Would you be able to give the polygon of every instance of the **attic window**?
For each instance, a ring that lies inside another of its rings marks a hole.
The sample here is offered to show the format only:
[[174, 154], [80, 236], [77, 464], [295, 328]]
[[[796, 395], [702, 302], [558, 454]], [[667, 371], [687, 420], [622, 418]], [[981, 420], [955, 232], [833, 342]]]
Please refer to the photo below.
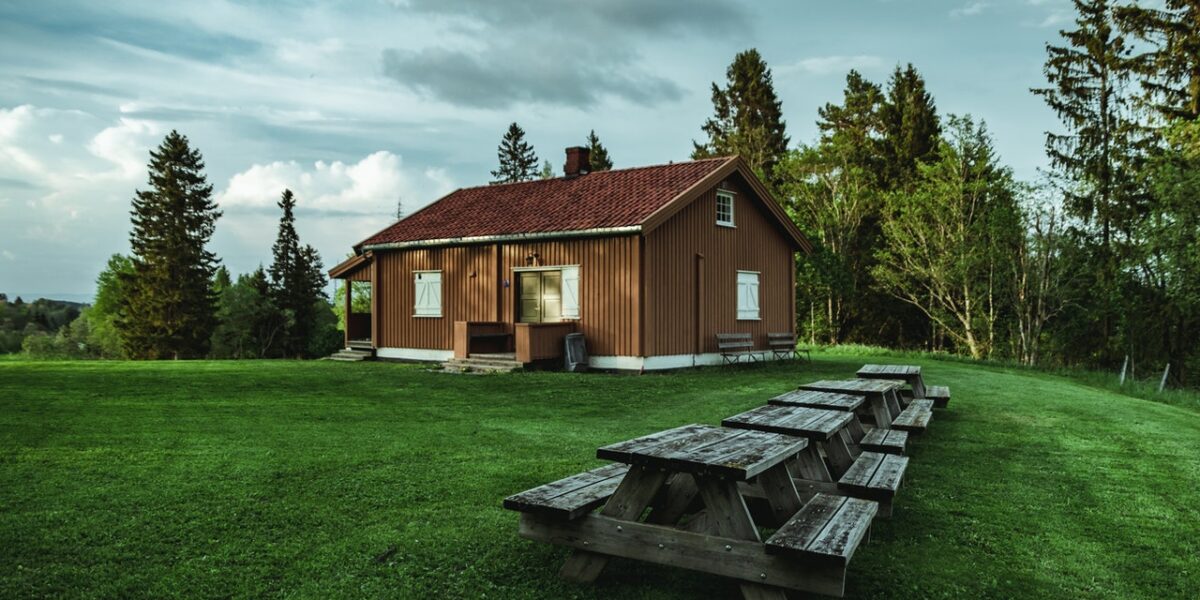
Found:
[[716, 198], [716, 221], [718, 225], [730, 227], [734, 227], [734, 196], [732, 192], [722, 190], [718, 190]]

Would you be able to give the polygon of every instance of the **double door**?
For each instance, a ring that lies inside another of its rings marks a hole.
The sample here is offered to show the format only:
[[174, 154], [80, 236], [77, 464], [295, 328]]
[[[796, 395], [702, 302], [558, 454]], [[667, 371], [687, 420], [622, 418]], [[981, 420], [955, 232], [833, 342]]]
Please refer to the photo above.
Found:
[[526, 323], [557, 322], [562, 321], [562, 272], [558, 270], [520, 272], [519, 282], [519, 322]]

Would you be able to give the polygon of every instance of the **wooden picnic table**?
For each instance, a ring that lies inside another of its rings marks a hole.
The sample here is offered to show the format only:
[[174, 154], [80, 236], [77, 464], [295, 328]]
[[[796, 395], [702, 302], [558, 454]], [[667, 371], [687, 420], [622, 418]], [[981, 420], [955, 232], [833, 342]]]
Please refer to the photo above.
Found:
[[[857, 417], [853, 412], [789, 405], [768, 404], [725, 419], [721, 422], [724, 427], [749, 429], [802, 437], [810, 440], [809, 448], [794, 463], [804, 479], [822, 482], [833, 482], [847, 471], [861, 452], [850, 432], [851, 422], [857, 423]], [[827, 469], [817, 449], [823, 450], [832, 469]]]
[[863, 397], [866, 401], [867, 411], [875, 421], [875, 427], [881, 429], [891, 429], [893, 419], [901, 412], [898, 389], [906, 384], [903, 380], [863, 379], [850, 379], [848, 380], [823, 380], [804, 384], [798, 387], [802, 390], [843, 394]]
[[913, 365], [892, 365], [866, 364], [856, 372], [858, 378], [869, 379], [902, 380], [909, 385], [914, 399], [924, 399], [926, 395], [926, 390], [922, 375], [921, 367]]
[[[597, 457], [629, 465], [611, 465], [511, 496], [504, 506], [521, 512], [521, 536], [573, 548], [559, 575], [577, 582], [591, 582], [600, 574], [610, 557], [625, 557], [740, 579], [745, 598], [785, 598], [785, 589], [842, 596], [846, 566], [879, 507], [874, 501], [820, 494], [803, 503], [786, 464], [809, 449], [808, 438], [754, 430], [688, 425], [598, 448]], [[765, 543], [742, 494], [750, 484], [769, 504], [769, 525], [779, 528]], [[690, 513], [699, 497], [704, 509]], [[598, 514], [590, 511], [603, 503]]]

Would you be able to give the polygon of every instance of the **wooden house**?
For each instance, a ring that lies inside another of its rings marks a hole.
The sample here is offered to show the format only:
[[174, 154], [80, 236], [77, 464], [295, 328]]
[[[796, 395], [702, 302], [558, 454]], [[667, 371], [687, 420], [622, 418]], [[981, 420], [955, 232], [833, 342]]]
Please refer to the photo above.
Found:
[[459, 189], [355, 245], [355, 256], [332, 269], [329, 276], [371, 285], [370, 314], [353, 313], [347, 284], [347, 345], [372, 349], [379, 358], [439, 361], [481, 353], [510, 352], [518, 363], [560, 358], [566, 333], [583, 333], [592, 368], [631, 370], [668, 369], [720, 363], [715, 334], [748, 332], [762, 348], [769, 333], [795, 332], [794, 254], [812, 251], [809, 243], [740, 157], [729, 157], [589, 173], [587, 149], [569, 147], [563, 178]]

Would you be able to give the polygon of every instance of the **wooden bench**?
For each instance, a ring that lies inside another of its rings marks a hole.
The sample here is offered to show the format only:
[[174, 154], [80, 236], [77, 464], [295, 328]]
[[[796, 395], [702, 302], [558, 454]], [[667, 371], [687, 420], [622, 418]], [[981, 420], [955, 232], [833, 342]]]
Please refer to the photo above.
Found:
[[862, 450], [889, 454], [904, 455], [908, 438], [908, 432], [897, 429], [886, 429], [876, 428], [869, 431], [858, 444]]
[[823, 563], [830, 563], [844, 568], [849, 562], [856, 549], [869, 532], [870, 525], [878, 510], [877, 502], [861, 499], [818, 493], [797, 513], [765, 541], [766, 551], [771, 554], [786, 554]]
[[768, 333], [768, 347], [774, 359], [798, 358], [800, 353], [804, 353], [807, 361], [811, 363], [811, 356], [808, 349], [799, 349], [797, 346], [797, 340], [794, 333], [782, 332], [784, 333]]
[[521, 512], [535, 513], [566, 520], [573, 520], [585, 515], [606, 502], [616, 489], [630, 467], [623, 464], [612, 464], [581, 473], [516, 494], [505, 499], [503, 504], [505, 508]]
[[838, 481], [837, 487], [845, 493], [855, 497], [878, 502], [879, 507], [878, 517], [891, 517], [893, 499], [900, 486], [909, 458], [902, 456], [872, 452], [863, 452], [849, 469]]
[[914, 400], [892, 421], [892, 428], [904, 431], [918, 434], [923, 432], [927, 428], [932, 417], [933, 400], [926, 399], [922, 400]]
[[748, 333], [717, 333], [716, 337], [718, 349], [725, 364], [736, 364], [744, 357], [751, 361], [762, 359], [766, 352], [760, 350], [755, 350], [752, 335]]
[[948, 404], [950, 400], [950, 390], [948, 386], [938, 386], [929, 386], [926, 391], [925, 398], [934, 401], [934, 406], [938, 408], [945, 408]]

